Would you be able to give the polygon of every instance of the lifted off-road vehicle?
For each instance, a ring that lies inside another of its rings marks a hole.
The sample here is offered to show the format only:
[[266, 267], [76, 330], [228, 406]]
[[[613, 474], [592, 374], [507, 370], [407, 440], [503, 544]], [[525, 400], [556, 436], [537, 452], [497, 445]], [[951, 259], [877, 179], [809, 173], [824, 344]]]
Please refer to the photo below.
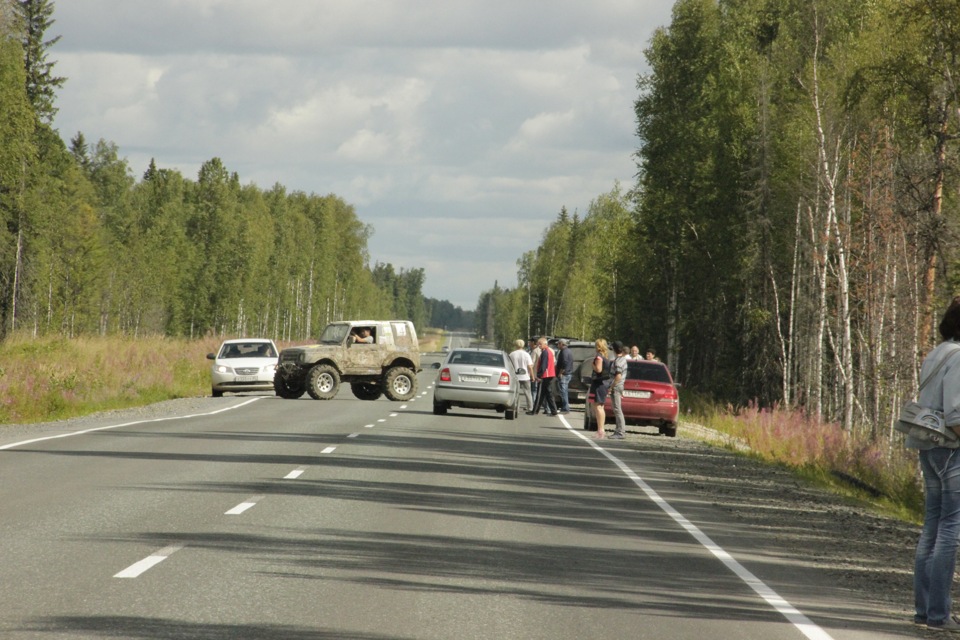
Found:
[[375, 400], [385, 394], [390, 400], [405, 401], [413, 398], [417, 390], [416, 374], [421, 370], [418, 341], [414, 326], [410, 321], [345, 321], [329, 323], [323, 331], [317, 345], [287, 348], [281, 352], [274, 380], [275, 391], [281, 398], [294, 399], [301, 397], [305, 391], [314, 399], [327, 400], [335, 396], [342, 382], [350, 384], [353, 394], [361, 400]]

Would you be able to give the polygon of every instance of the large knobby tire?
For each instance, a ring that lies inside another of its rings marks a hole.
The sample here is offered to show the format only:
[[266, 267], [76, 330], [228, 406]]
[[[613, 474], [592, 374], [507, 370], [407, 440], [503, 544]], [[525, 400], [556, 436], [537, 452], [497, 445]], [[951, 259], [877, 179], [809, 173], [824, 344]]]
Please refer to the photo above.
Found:
[[275, 393], [280, 397], [286, 399], [297, 399], [301, 397], [305, 390], [302, 380], [289, 378], [284, 378], [279, 371], [275, 374], [274, 381], [274, 385]]
[[359, 399], [362, 400], [374, 401], [380, 398], [383, 392], [380, 385], [372, 383], [355, 383], [357, 382], [351, 384], [351, 390], [354, 396]]
[[417, 389], [417, 381], [415, 373], [411, 369], [404, 367], [393, 367], [387, 371], [384, 377], [384, 392], [389, 399], [395, 401], [407, 401], [411, 399], [415, 396]]
[[311, 368], [308, 373], [306, 383], [307, 391], [312, 398], [318, 400], [329, 400], [333, 398], [339, 389], [340, 383], [339, 373], [332, 365], [320, 364]]

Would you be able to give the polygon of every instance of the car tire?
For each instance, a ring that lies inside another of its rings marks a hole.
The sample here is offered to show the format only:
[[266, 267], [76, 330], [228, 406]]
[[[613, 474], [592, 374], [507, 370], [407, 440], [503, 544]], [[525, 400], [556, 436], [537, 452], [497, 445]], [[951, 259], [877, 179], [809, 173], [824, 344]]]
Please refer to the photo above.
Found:
[[436, 401], [433, 405], [433, 415], [446, 415], [447, 411], [447, 406], [443, 403], [436, 403]]
[[380, 398], [384, 394], [379, 384], [371, 383], [355, 383], [357, 382], [351, 384], [351, 390], [354, 396], [361, 400], [374, 401]]
[[312, 398], [318, 400], [330, 400], [336, 395], [340, 385], [340, 379], [339, 374], [333, 366], [325, 364], [321, 364], [315, 366], [310, 369], [307, 375], [307, 391]]
[[407, 401], [411, 399], [415, 396], [417, 389], [417, 381], [415, 373], [411, 369], [404, 367], [393, 367], [385, 373], [383, 386], [384, 392], [389, 399], [393, 401]]
[[508, 408], [505, 412], [505, 419], [510, 420], [516, 420], [519, 410], [519, 406], [517, 404], [512, 407]]
[[279, 371], [275, 374], [274, 381], [274, 389], [276, 394], [280, 397], [286, 399], [297, 399], [301, 397], [305, 390], [302, 381], [284, 378]]
[[676, 437], [677, 432], [677, 428], [676, 424], [670, 424], [663, 426], [659, 427], [659, 433], [667, 437]]
[[221, 390], [216, 389], [212, 389], [212, 397], [213, 397], [217, 398], [222, 397], [224, 392]]

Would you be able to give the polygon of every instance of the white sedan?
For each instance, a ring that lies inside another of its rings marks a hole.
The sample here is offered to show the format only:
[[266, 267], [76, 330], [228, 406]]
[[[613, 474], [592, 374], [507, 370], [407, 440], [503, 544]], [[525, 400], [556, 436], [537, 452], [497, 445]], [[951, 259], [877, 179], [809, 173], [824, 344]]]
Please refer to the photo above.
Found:
[[211, 368], [211, 378], [212, 396], [221, 397], [224, 392], [255, 391], [274, 391], [274, 378], [278, 361], [278, 350], [272, 339], [253, 339], [237, 339], [224, 341], [216, 354], [210, 353], [206, 357], [214, 362]]

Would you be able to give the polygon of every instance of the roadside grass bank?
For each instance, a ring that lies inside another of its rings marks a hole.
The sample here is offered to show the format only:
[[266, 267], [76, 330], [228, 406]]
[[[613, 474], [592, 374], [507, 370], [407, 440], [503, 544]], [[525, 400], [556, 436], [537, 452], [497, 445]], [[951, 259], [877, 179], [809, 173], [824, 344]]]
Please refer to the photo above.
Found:
[[[59, 336], [38, 338], [14, 335], [0, 342], [0, 425], [51, 421], [86, 415], [101, 411], [129, 408], [172, 399], [210, 395], [210, 362], [205, 354], [216, 351], [224, 338], [212, 337], [196, 340], [169, 338], [160, 336], [135, 338], [117, 336], [65, 338]], [[439, 351], [443, 336], [442, 330], [426, 329], [421, 344], [421, 351]], [[294, 344], [277, 342], [279, 348]]]
[[738, 408], [712, 406], [701, 399], [691, 398], [691, 411], [682, 417], [723, 435], [719, 439], [710, 437], [716, 444], [769, 463], [785, 466], [803, 478], [853, 499], [870, 503], [878, 510], [904, 520], [920, 523], [923, 515], [923, 489], [915, 451], [906, 450], [898, 437], [891, 438], [886, 434], [873, 435], [864, 427], [845, 432], [838, 424], [817, 421], [798, 410], [786, 410], [782, 408], [763, 409], [753, 406]]

